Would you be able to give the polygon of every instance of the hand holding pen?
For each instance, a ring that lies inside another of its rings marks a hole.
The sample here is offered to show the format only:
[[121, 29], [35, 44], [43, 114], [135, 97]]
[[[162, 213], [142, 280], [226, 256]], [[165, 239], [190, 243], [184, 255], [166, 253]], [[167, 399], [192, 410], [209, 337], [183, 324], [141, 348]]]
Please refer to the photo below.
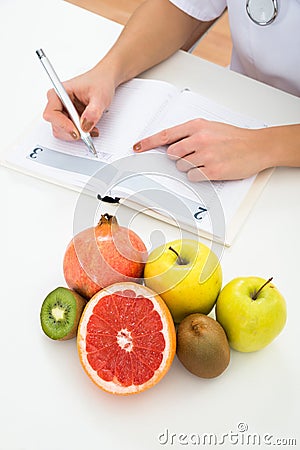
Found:
[[54, 89], [56, 93], [77, 129], [80, 134], [80, 137], [86, 145], [91, 153], [97, 158], [97, 153], [90, 134], [91, 133], [83, 131], [80, 122], [80, 118], [76, 109], [68, 94], [65, 89], [63, 85], [59, 79], [54, 69], [49, 60], [45, 55], [42, 49], [36, 51], [39, 58], [53, 85]]

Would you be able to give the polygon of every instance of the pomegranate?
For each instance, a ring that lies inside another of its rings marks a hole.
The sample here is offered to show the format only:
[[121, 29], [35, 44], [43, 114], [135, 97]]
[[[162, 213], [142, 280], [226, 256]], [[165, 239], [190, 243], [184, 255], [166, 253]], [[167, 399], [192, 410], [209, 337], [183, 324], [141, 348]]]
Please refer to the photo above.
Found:
[[133, 231], [125, 227], [119, 226], [115, 217], [108, 214], [104, 214], [97, 225], [86, 229], [80, 232], [72, 239], [67, 248], [64, 256], [63, 265], [64, 276], [68, 286], [81, 295], [88, 299], [101, 289], [114, 283], [126, 281], [141, 282], [142, 280], [144, 265], [147, 258], [147, 250], [141, 238]]

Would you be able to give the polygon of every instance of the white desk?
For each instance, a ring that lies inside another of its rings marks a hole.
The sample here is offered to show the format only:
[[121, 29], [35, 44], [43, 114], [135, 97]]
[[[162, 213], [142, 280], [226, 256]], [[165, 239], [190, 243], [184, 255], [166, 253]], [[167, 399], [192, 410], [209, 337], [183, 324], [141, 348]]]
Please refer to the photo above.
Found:
[[[260, 447], [248, 445], [244, 448], [269, 448], [278, 439], [297, 439], [297, 445], [284, 448], [298, 448], [300, 444], [299, 423], [299, 386], [300, 372], [299, 349], [300, 331], [299, 320], [300, 312], [299, 291], [300, 169], [282, 169], [276, 170], [231, 248], [226, 250], [222, 259], [224, 283], [237, 276], [249, 275], [270, 276], [286, 298], [288, 307], [288, 322], [280, 337], [264, 350], [251, 354], [232, 353], [230, 366], [222, 376], [213, 380], [203, 380], [189, 374], [176, 359], [169, 373], [156, 387], [140, 395], [123, 398], [110, 396], [97, 389], [84, 374], [77, 357], [75, 341], [61, 342], [50, 341], [41, 332], [39, 318], [41, 302], [48, 293], [59, 285], [65, 285], [62, 273], [62, 260], [65, 248], [72, 235], [73, 215], [78, 194], [0, 167], [1, 225], [0, 241], [1, 255], [1, 315], [0, 450], [70, 450], [192, 448], [192, 434], [213, 433], [221, 441], [223, 433], [239, 433], [238, 423], [246, 423], [249, 430], [243, 434], [253, 442], [255, 432], [262, 440]], [[1, 84], [1, 150], [12, 142], [42, 110], [45, 104], [45, 94], [49, 85], [35, 54], [37, 48], [43, 47], [56, 66], [63, 80], [74, 75], [74, 67], [80, 71], [93, 64], [110, 46], [121, 30], [120, 26], [62, 1], [2, 0], [0, 8]], [[180, 52], [167, 62], [151, 70], [147, 75], [186, 85], [227, 105], [275, 124], [300, 121], [300, 100]], [[168, 240], [176, 236], [176, 229], [141, 216], [136, 223], [136, 230], [145, 240], [158, 225]], [[233, 434], [231, 444], [228, 437], [222, 448], [243, 448]], [[180, 433], [186, 433], [189, 445], [179, 444]], [[167, 435], [158, 437], [167, 430], [176, 437], [164, 444]], [[264, 434], [273, 435], [263, 445]]]

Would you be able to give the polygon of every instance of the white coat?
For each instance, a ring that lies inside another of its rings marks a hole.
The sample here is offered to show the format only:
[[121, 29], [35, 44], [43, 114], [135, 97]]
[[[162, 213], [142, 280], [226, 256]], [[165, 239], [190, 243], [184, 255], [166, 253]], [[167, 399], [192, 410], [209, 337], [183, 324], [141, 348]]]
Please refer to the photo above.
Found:
[[278, 15], [271, 24], [263, 26], [255, 24], [249, 17], [246, 10], [246, 0], [169, 0], [175, 5], [188, 14], [202, 21], [208, 21], [220, 16], [227, 6], [232, 39], [233, 48], [230, 68], [240, 73], [298, 96], [300, 96], [300, 0], [278, 0]]

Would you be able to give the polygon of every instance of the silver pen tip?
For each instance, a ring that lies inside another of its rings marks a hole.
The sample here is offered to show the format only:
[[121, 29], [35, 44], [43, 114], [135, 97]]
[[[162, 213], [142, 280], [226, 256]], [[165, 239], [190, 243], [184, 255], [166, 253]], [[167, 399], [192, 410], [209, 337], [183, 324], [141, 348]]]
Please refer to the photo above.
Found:
[[98, 155], [93, 142], [91, 137], [88, 133], [83, 139], [88, 148], [93, 155], [97, 158], [98, 158]]

